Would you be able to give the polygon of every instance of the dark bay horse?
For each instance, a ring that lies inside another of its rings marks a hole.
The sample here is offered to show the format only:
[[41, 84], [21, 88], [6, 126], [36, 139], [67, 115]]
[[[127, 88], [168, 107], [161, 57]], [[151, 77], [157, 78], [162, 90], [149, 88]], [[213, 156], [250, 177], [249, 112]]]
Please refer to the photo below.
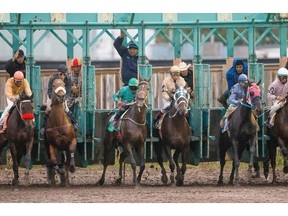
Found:
[[10, 149], [13, 165], [14, 178], [11, 185], [18, 187], [19, 183], [19, 167], [22, 156], [24, 156], [26, 169], [25, 173], [24, 184], [27, 185], [29, 184], [29, 173], [31, 158], [31, 153], [33, 145], [34, 137], [34, 125], [33, 118], [34, 120], [33, 107], [33, 100], [32, 102], [33, 95], [29, 97], [23, 94], [22, 94], [17, 101], [10, 111], [10, 114], [8, 118], [7, 127], [5, 133], [0, 135], [0, 153], [7, 143]]
[[[161, 171], [162, 175], [161, 180], [166, 185], [168, 180], [166, 173], [163, 163], [162, 152], [163, 146], [167, 157], [168, 157], [171, 173], [170, 177], [171, 183], [174, 183], [174, 177], [175, 163], [177, 170], [176, 181], [176, 185], [179, 186], [183, 185], [184, 179], [184, 175], [186, 171], [186, 164], [188, 159], [189, 153], [189, 149], [191, 137], [191, 132], [190, 127], [187, 120], [185, 116], [188, 112], [190, 95], [187, 92], [183, 87], [179, 87], [176, 91], [173, 99], [170, 106], [169, 111], [164, 117], [161, 127], [159, 130], [160, 137], [160, 141], [155, 147], [158, 162], [161, 167]], [[182, 167], [179, 166], [178, 159], [180, 152], [182, 157]], [[175, 152], [172, 159], [171, 149], [175, 149]]]
[[[255, 114], [258, 115], [262, 112], [261, 91], [259, 87], [261, 80], [257, 84], [248, 82], [245, 89], [245, 93], [246, 97], [244, 97], [242, 103], [237, 107], [232, 116], [229, 123], [228, 127], [229, 135], [226, 130], [223, 134], [220, 130], [219, 146], [220, 154], [220, 164], [221, 166], [218, 184], [221, 185], [223, 184], [223, 171], [225, 164], [225, 156], [228, 148], [232, 146], [233, 154], [233, 164], [229, 183], [233, 184], [235, 173], [235, 184], [239, 186], [239, 170], [240, 160], [243, 152], [247, 146], [248, 143], [249, 147], [249, 169], [248, 167], [249, 181], [250, 181], [252, 174], [252, 168], [256, 145], [256, 136], [258, 127], [257, 122], [255, 118]], [[251, 100], [251, 104], [248, 100], [248, 96]], [[249, 94], [249, 96], [247, 95], [247, 91]]]
[[[55, 79], [53, 82], [52, 94], [51, 99], [51, 110], [49, 114], [46, 127], [45, 140], [45, 144], [48, 157], [49, 161], [49, 165], [47, 167], [47, 171], [48, 183], [55, 186], [55, 169], [59, 175], [60, 173], [61, 185], [69, 185], [69, 175], [68, 168], [71, 173], [74, 173], [76, 169], [75, 164], [74, 154], [76, 149], [77, 143], [76, 135], [74, 129], [73, 125], [70, 120], [64, 109], [64, 98], [66, 94], [65, 83], [60, 79]], [[59, 168], [57, 160], [57, 155], [58, 151], [62, 151], [62, 162], [64, 166], [63, 168]]]
[[288, 98], [288, 94], [286, 97], [286, 102], [283, 107], [278, 110], [276, 115], [275, 118], [274, 125], [272, 128], [268, 128], [268, 133], [271, 139], [267, 141], [268, 159], [267, 161], [264, 161], [264, 173], [267, 180], [269, 169], [269, 159], [271, 160], [271, 164], [273, 175], [272, 183], [276, 183], [276, 159], [277, 147], [279, 146], [283, 155], [284, 163], [283, 173], [288, 173], [288, 154], [287, 150], [288, 144], [288, 124], [287, 126], [288, 118], [288, 103], [287, 105]]
[[[131, 165], [133, 172], [133, 184], [137, 185], [141, 182], [141, 177], [145, 168], [144, 153], [144, 147], [147, 134], [146, 116], [148, 103], [149, 91], [149, 82], [143, 80], [138, 84], [138, 89], [135, 96], [135, 101], [124, 115], [122, 118], [122, 122], [120, 127], [120, 131], [122, 135], [122, 138], [119, 137], [115, 131], [111, 132], [106, 129], [103, 141], [104, 148], [104, 152], [103, 171], [101, 178], [96, 184], [103, 185], [105, 181], [105, 175], [107, 167], [109, 164], [109, 158], [111, 161], [111, 157], [115, 157], [115, 148], [117, 143], [123, 150], [120, 155], [119, 162], [119, 176], [115, 184], [120, 185], [122, 181], [122, 175], [123, 163], [126, 158]], [[139, 174], [136, 179], [136, 163], [135, 159], [133, 155], [133, 149], [135, 149], [138, 155], [140, 168]]]

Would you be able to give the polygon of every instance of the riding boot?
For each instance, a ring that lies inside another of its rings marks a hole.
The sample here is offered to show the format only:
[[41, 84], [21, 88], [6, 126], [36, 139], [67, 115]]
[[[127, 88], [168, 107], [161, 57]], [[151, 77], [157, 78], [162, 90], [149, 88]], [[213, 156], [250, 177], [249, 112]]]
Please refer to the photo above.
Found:
[[73, 115], [71, 111], [68, 111], [67, 114], [70, 120], [73, 125], [75, 131], [77, 131], [79, 128], [79, 126]]
[[229, 108], [228, 107], [227, 100], [229, 96], [227, 92], [229, 90], [226, 90], [218, 99], [217, 97], [218, 102], [222, 104], [225, 109]]
[[160, 111], [159, 111], [156, 116], [154, 120], [153, 121], [153, 127], [158, 129], [158, 124], [157, 124], [160, 118], [162, 117], [163, 113]]
[[48, 114], [45, 113], [43, 120], [43, 122], [41, 126], [41, 130], [40, 131], [41, 135], [45, 135], [44, 134], [46, 130], [46, 127], [48, 118]]

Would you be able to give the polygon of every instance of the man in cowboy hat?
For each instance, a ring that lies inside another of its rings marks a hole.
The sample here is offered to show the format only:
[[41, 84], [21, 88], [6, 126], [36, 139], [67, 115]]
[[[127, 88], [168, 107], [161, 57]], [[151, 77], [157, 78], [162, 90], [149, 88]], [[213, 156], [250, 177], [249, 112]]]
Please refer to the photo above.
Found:
[[191, 64], [188, 64], [188, 66], [185, 62], [181, 62], [179, 65], [180, 71], [180, 76], [186, 81], [187, 85], [191, 90], [191, 97], [193, 94], [193, 72], [190, 68]]

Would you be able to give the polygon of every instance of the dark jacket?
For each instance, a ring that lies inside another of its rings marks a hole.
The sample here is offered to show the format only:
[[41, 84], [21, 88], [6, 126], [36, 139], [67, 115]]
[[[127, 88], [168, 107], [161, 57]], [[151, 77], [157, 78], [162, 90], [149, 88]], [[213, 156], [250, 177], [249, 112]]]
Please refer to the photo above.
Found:
[[136, 56], [131, 56], [128, 51], [128, 48], [122, 45], [124, 38], [118, 37], [114, 42], [114, 44], [113, 44], [115, 48], [121, 57], [122, 59], [122, 66], [121, 70], [122, 82], [125, 84], [123, 85], [128, 85], [129, 80], [132, 78], [137, 78], [137, 67], [138, 55]]
[[[238, 77], [243, 73], [244, 74], [248, 76], [248, 67], [247, 63], [242, 60], [243, 59], [235, 58], [233, 62], [233, 63], [232, 67], [228, 70], [226, 74], [226, 78], [228, 86], [228, 90], [230, 91], [233, 86], [238, 83]], [[239, 61], [239, 60], [243, 62], [243, 70], [241, 74], [240, 72], [240, 74], [237, 73], [236, 68], [236, 62]]]
[[190, 69], [188, 69], [188, 73], [187, 76], [182, 76], [181, 74], [181, 77], [183, 77], [185, 81], [186, 82], [188, 87], [190, 87], [193, 92], [193, 71]]
[[[49, 80], [47, 93], [49, 98], [51, 99], [53, 86], [52, 87], [53, 83], [54, 80], [59, 78], [60, 79], [59, 75], [58, 77], [58, 72], [52, 75], [51, 76]], [[66, 90], [66, 94], [65, 98], [67, 99], [67, 98], [71, 97], [71, 80], [69, 76], [66, 76], [64, 80]]]
[[26, 77], [26, 65], [25, 61], [21, 64], [20, 64], [15, 60], [16, 61], [12, 61], [12, 59], [10, 59], [5, 66], [5, 70], [7, 71], [11, 78], [12, 77], [13, 77], [15, 72], [18, 71], [22, 71], [24, 75], [25, 79]]

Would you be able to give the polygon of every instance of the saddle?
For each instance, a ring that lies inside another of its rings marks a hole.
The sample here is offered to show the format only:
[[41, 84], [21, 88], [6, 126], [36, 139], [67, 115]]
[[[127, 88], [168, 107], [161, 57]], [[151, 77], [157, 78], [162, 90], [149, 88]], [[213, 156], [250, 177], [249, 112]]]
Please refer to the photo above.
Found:
[[118, 127], [115, 128], [114, 125], [114, 120], [115, 122], [114, 118], [116, 114], [115, 112], [111, 117], [110, 117], [108, 125], [107, 130], [111, 132], [116, 131], [120, 131], [120, 128], [122, 123], [122, 119], [123, 117], [129, 109], [127, 109], [120, 117], [120, 119], [119, 117], [120, 122], [118, 126]]

